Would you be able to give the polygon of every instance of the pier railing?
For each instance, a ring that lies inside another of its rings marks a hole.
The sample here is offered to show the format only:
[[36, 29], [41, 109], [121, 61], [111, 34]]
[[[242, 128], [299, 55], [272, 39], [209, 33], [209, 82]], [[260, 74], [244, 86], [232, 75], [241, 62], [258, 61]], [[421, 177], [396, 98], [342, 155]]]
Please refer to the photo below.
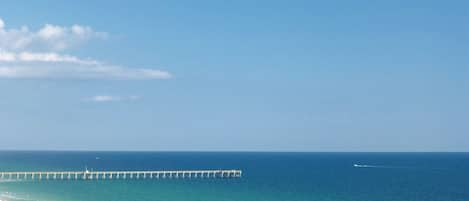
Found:
[[241, 170], [175, 170], [171, 171], [55, 171], [33, 172], [0, 172], [0, 180], [100, 180], [123, 179], [173, 179], [208, 178], [239, 178], [243, 175]]

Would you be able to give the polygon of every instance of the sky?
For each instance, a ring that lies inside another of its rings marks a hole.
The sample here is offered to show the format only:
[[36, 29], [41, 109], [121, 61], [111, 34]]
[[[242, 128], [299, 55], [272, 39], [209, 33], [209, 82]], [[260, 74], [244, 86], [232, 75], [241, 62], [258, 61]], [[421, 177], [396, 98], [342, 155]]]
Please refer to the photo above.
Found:
[[408, 1], [295, 1], [266, 0], [262, 1], [109, 1], [20, 1], [5, 0], [0, 3], [0, 150], [116, 150], [159, 151], [469, 151], [469, 1]]

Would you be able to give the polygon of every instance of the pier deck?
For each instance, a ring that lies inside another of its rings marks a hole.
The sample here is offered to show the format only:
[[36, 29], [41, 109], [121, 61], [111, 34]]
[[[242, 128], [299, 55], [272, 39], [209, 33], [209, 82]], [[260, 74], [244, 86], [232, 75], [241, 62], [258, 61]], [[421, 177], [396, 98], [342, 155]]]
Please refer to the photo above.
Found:
[[164, 179], [175, 178], [179, 179], [202, 178], [238, 178], [242, 176], [242, 170], [175, 170], [171, 171], [161, 170], [159, 171], [55, 171], [33, 172], [0, 172], [0, 180], [99, 180], [122, 179]]

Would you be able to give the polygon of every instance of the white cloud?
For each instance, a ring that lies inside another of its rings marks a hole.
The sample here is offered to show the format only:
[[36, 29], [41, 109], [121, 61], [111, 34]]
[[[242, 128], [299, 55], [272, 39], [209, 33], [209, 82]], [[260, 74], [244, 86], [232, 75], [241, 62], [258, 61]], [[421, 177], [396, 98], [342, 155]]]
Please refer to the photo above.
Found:
[[54, 53], [34, 53], [28, 52], [16, 53], [2, 51], [4, 52], [0, 52], [0, 78], [15, 78], [50, 79], [59, 79], [63, 78], [74, 79], [107, 79], [122, 80], [155, 79], [168, 79], [172, 77], [170, 72], [152, 69], [138, 68], [131, 68], [106, 64], [90, 59], [81, 59], [73, 56]]
[[100, 39], [107, 38], [108, 34], [104, 32], [100, 32], [94, 31], [91, 27], [79, 25], [74, 25], [70, 27], [60, 26], [49, 24], [44, 25], [43, 27], [36, 31], [31, 31], [26, 25], [18, 29], [6, 29], [4, 21], [0, 18], [0, 49], [18, 51], [24, 50], [47, 51], [61, 51], [78, 45], [82, 43], [95, 38]]
[[[31, 32], [26, 26], [19, 29], [12, 29], [6, 30], [4, 21], [0, 18], [0, 78], [65, 79], [115, 79], [119, 80], [140, 79], [167, 79], [173, 77], [169, 72], [160, 70], [144, 68], [132, 68], [108, 64], [91, 59], [85, 59], [66, 54], [57, 53], [56, 51], [60, 51], [92, 38], [102, 38], [107, 36], [107, 33], [93, 31], [90, 27], [77, 25], [70, 27], [64, 27], [47, 24], [37, 32]], [[34, 51], [40, 49], [43, 51]]]
[[96, 61], [89, 59], [80, 59], [76, 57], [64, 54], [59, 54], [51, 52], [43, 53], [24, 52], [16, 53], [14, 52], [0, 51], [0, 62], [56, 62], [63, 62], [67, 63], [86, 64], [91, 65], [95, 64], [96, 65], [100, 63]]
[[4, 27], [4, 22], [0, 17], [0, 29], [3, 29]]
[[85, 99], [85, 100], [93, 102], [109, 102], [126, 101], [135, 101], [140, 99], [140, 97], [138, 96], [119, 96], [101, 95], [97, 95], [90, 98]]
[[0, 52], [0, 62], [12, 62], [16, 61], [16, 55], [15, 53], [7, 52]]

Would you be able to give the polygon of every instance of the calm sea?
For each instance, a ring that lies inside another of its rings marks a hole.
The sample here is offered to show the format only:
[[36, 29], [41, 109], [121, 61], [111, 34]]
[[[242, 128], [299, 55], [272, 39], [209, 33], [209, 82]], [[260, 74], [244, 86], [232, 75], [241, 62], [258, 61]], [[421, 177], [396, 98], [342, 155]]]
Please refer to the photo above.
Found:
[[[469, 153], [292, 153], [204, 152], [27, 152], [5, 151], [0, 153], [0, 171], [25, 171], [82, 170], [86, 167], [95, 170], [144, 170], [183, 169], [243, 169], [243, 177], [239, 179], [207, 179], [125, 180], [77, 181], [18, 181], [0, 182], [0, 200], [76, 201], [469, 201]], [[353, 167], [357, 163], [361, 167]]]

